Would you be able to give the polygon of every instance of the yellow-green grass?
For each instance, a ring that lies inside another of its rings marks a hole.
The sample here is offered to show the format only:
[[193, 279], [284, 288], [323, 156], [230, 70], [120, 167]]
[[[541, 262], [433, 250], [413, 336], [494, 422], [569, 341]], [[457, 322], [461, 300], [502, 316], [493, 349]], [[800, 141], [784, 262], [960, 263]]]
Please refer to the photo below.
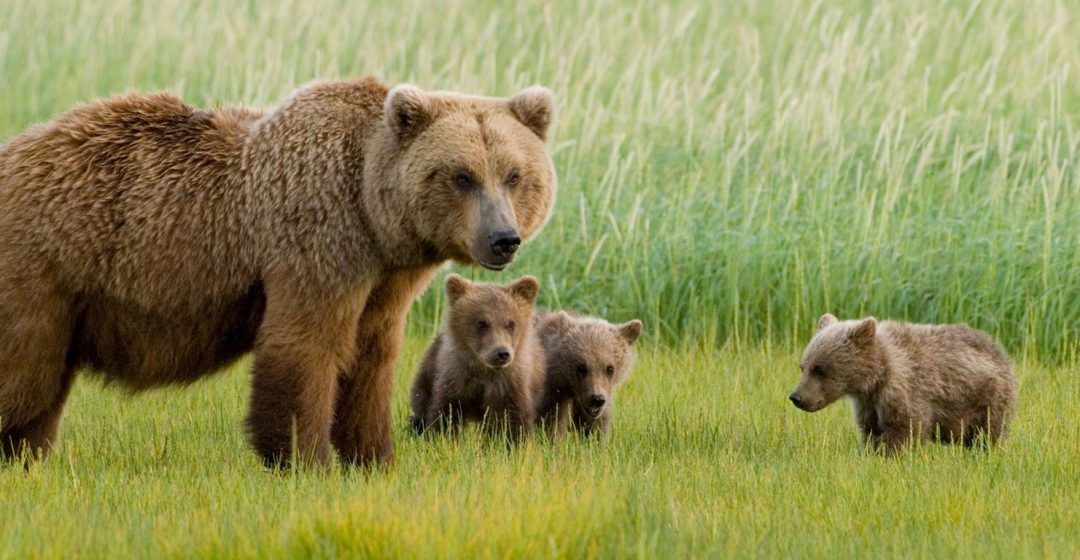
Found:
[[1077, 483], [1080, 431], [1074, 412], [1080, 396], [1080, 368], [1020, 364], [1021, 400], [1011, 439], [1001, 448], [983, 452], [932, 444], [891, 460], [870, 454], [859, 443], [848, 406], [842, 402], [813, 415], [796, 410], [785, 398], [797, 380], [796, 350], [762, 347], [728, 351], [644, 349], [631, 379], [618, 395], [615, 427], [608, 442], [532, 440], [510, 451], [470, 430], [459, 439], [415, 437], [408, 432], [407, 388], [426, 339], [409, 341], [395, 393], [394, 418], [397, 459], [393, 465], [375, 472], [268, 472], [245, 446], [240, 426], [247, 395], [247, 365], [186, 390], [167, 390], [136, 397], [82, 379], [71, 399], [59, 453], [25, 471], [15, 466], [0, 470], [0, 555], [11, 557], [256, 557], [361, 555], [379, 557], [776, 557], [900, 556], [953, 557], [1075, 556], [1080, 550], [1080, 487]]
[[[0, 0], [0, 141], [83, 100], [133, 89], [172, 89], [199, 107], [227, 104], [270, 105], [307, 80], [373, 74], [392, 82], [505, 96], [536, 82], [554, 88], [560, 107], [551, 147], [562, 182], [553, 220], [507, 273], [465, 273], [499, 281], [530, 272], [542, 278], [541, 305], [646, 322], [641, 361], [619, 399], [616, 427], [608, 443], [534, 441], [509, 452], [476, 436], [428, 442], [405, 435], [407, 383], [444, 304], [439, 289], [430, 290], [413, 310], [395, 397], [396, 463], [375, 473], [266, 472], [244, 444], [241, 429], [249, 365], [187, 390], [165, 390], [128, 401], [123, 392], [80, 380], [72, 397], [59, 451], [28, 471], [0, 467], [0, 555], [65, 557], [352, 555], [420, 557], [525, 556], [1063, 556], [1080, 555], [1080, 359], [1077, 355], [1080, 323], [1080, 6], [1073, 2], [1007, 0], [958, 4], [934, 0], [702, 2], [425, 1]], [[824, 312], [934, 322], [965, 321], [1000, 338], [1018, 360], [1023, 392], [1012, 438], [1003, 448], [982, 453], [935, 445], [889, 460], [862, 451], [845, 404], [808, 416], [787, 404], [799, 348]]]

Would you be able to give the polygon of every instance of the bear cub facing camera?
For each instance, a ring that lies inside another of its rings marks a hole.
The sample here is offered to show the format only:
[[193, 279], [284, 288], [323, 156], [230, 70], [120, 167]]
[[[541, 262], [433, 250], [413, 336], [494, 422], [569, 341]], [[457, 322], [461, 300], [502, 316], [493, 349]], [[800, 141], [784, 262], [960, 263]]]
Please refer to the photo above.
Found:
[[545, 354], [546, 368], [544, 383], [537, 399], [537, 419], [548, 432], [558, 436], [564, 434], [572, 427], [586, 435], [596, 433], [603, 435], [609, 433], [613, 415], [613, 403], [615, 390], [628, 376], [634, 357], [633, 345], [640, 335], [643, 323], [636, 319], [616, 326], [599, 318], [575, 316], [561, 311], [554, 313], [545, 313], [538, 316], [536, 322]]
[[844, 395], [851, 398], [857, 425], [866, 444], [893, 453], [911, 441], [956, 443], [971, 447], [981, 433], [989, 444], [1005, 438], [1017, 401], [1017, 383], [1008, 356], [990, 336], [963, 325], [925, 325], [886, 321], [879, 323], [872, 317], [861, 320], [841, 321], [827, 313], [819, 321], [817, 331], [806, 349], [800, 365], [802, 374], [797, 388], [789, 397], [795, 406], [809, 412], [819, 411]]
[[456, 274], [451, 274], [444, 283], [450, 304], [445, 325], [425, 354], [411, 391], [412, 427], [419, 434], [429, 429], [440, 430], [457, 427], [464, 421], [483, 421], [488, 428], [503, 429], [510, 440], [517, 440], [530, 431], [534, 421], [533, 398], [544, 373], [544, 356], [532, 325], [533, 307], [540, 285], [534, 277], [527, 276], [506, 285], [473, 283]]

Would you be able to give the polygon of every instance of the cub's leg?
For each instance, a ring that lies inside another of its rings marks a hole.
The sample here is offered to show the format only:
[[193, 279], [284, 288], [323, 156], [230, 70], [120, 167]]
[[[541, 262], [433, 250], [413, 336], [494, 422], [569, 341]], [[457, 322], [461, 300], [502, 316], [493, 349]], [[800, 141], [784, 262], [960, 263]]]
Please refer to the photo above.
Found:
[[333, 443], [343, 460], [352, 464], [368, 465], [374, 462], [389, 462], [392, 458], [391, 427], [392, 423], [391, 402], [395, 365], [403, 339], [408, 309], [417, 296], [426, 288], [439, 267], [397, 271], [384, 279], [373, 290], [353, 332], [354, 359], [338, 380], [339, 392], [335, 407], [333, 434]]
[[412, 411], [411, 426], [415, 433], [422, 434], [426, 426], [425, 419], [432, 397], [433, 386], [437, 372], [437, 366], [436, 362], [441, 343], [441, 336], [437, 336], [426, 352], [422, 363], [413, 383], [410, 395], [410, 406]]
[[287, 284], [267, 285], [266, 312], [256, 340], [251, 406], [246, 422], [252, 445], [268, 466], [287, 465], [293, 448], [293, 437], [295, 433], [295, 449], [302, 462], [326, 465], [330, 459], [331, 428], [339, 373], [347, 367], [353, 356], [356, 322], [367, 294], [365, 288], [334, 297], [314, 297]]
[[504, 435], [512, 442], [520, 441], [530, 432], [535, 422], [535, 418], [532, 400], [527, 388], [521, 387], [513, 387], [502, 397], [497, 405], [489, 408], [486, 420], [488, 429]]
[[907, 416], [890, 417], [882, 423], [880, 432], [872, 435], [869, 442], [875, 449], [883, 451], [887, 455], [893, 455], [901, 451], [911, 443], [917, 441], [925, 443], [931, 440], [933, 433], [933, 427], [931, 422]]

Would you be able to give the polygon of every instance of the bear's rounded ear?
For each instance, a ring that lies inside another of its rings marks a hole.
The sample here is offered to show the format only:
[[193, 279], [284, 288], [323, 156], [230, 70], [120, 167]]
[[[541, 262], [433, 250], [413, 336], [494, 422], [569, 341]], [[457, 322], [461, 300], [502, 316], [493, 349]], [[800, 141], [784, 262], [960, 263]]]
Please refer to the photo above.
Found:
[[547, 140], [547, 135], [554, 113], [554, 96], [550, 89], [540, 86], [533, 86], [526, 89], [509, 99], [509, 107], [516, 118], [543, 140]]
[[539, 282], [534, 276], [524, 276], [509, 285], [510, 292], [515, 297], [529, 303], [534, 302], [539, 290]]
[[472, 286], [472, 283], [467, 280], [463, 277], [455, 273], [447, 276], [445, 280], [445, 289], [451, 303], [453, 303], [466, 294]]
[[617, 331], [620, 337], [628, 344], [633, 344], [640, 336], [643, 325], [640, 320], [634, 319], [617, 327]]
[[849, 334], [849, 339], [857, 344], [864, 345], [871, 343], [874, 339], [876, 334], [877, 322], [874, 317], [868, 317], [857, 324], [852, 328]]
[[568, 334], [573, 321], [573, 319], [566, 311], [561, 311], [548, 315], [544, 320], [542, 324], [542, 329], [544, 333], [551, 334], [555, 334], [562, 336]]
[[825, 313], [827, 314], [822, 315], [818, 322], [817, 327], [817, 331], [819, 332], [830, 326], [834, 325], [838, 323], [838, 319], [833, 315], [829, 313]]
[[384, 112], [388, 126], [402, 139], [407, 139], [413, 137], [425, 128], [433, 120], [433, 109], [428, 99], [422, 90], [410, 84], [402, 84], [390, 89], [385, 101]]

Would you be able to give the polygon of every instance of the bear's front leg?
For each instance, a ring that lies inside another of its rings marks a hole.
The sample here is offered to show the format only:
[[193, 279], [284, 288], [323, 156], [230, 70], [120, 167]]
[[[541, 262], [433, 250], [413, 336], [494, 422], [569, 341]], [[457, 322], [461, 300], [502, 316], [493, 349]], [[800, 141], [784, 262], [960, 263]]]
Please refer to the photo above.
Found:
[[357, 317], [362, 309], [367, 290], [360, 289], [341, 295], [320, 297], [309, 294], [301, 297], [300, 291], [268, 284], [266, 312], [256, 341], [251, 403], [246, 425], [252, 445], [268, 466], [288, 465], [294, 449], [301, 462], [327, 465], [330, 460], [331, 428], [338, 377], [352, 359]]
[[344, 462], [352, 464], [368, 465], [374, 462], [387, 462], [392, 459], [391, 422], [391, 397], [396, 359], [400, 351], [408, 310], [415, 298], [426, 288], [439, 267], [397, 271], [383, 279], [372, 292], [354, 330], [354, 359], [339, 379], [332, 436], [333, 443]]
[[501, 407], [491, 409], [486, 420], [489, 429], [499, 434], [504, 434], [510, 442], [517, 442], [521, 440], [530, 432], [535, 422], [532, 400], [526, 392], [519, 392], [508, 396]]
[[882, 451], [887, 455], [894, 455], [901, 451], [909, 444], [916, 441], [927, 442], [930, 437], [930, 429], [925, 422], [911, 417], [897, 417], [881, 423], [880, 432], [872, 434], [870, 440], [873, 446]]

